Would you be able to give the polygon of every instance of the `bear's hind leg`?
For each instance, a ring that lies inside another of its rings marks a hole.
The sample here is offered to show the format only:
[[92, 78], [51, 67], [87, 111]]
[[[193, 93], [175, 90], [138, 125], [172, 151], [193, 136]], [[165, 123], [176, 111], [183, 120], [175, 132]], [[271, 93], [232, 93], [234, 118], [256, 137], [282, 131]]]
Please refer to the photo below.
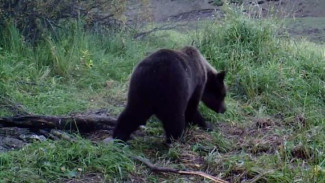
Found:
[[115, 139], [119, 139], [123, 141], [127, 141], [130, 137], [131, 133], [138, 129], [139, 126], [145, 124], [152, 114], [151, 112], [144, 110], [139, 110], [127, 107], [123, 111], [118, 118], [117, 124], [114, 130], [113, 134], [113, 138]]
[[185, 119], [184, 112], [177, 112], [176, 110], [170, 109], [169, 112], [159, 113], [156, 114], [157, 118], [163, 123], [163, 126], [165, 131], [166, 137], [166, 141], [168, 144], [171, 143], [172, 140], [176, 140], [180, 138], [182, 135], [184, 131], [185, 127]]

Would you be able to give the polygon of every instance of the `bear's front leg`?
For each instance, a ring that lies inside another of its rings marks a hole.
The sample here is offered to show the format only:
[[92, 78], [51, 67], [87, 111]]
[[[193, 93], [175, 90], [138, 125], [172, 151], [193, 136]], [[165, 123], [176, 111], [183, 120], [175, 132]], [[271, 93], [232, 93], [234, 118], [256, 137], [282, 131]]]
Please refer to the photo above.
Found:
[[213, 129], [212, 125], [209, 123], [207, 123], [203, 116], [202, 116], [198, 110], [196, 110], [193, 114], [191, 122], [192, 124], [196, 124], [197, 125], [203, 129], [208, 131], [212, 131]]

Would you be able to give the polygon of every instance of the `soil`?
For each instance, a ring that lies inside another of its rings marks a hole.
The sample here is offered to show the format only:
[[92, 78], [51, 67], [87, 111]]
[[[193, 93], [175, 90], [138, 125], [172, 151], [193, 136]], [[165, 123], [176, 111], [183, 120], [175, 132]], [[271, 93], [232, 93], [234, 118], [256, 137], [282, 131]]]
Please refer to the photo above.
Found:
[[[278, 13], [282, 16], [309, 17], [325, 17], [325, 3], [321, 0], [243, 0], [243, 11], [254, 11], [254, 9], [258, 9], [262, 10], [265, 14], [273, 12]], [[179, 19], [185, 20], [192, 19], [204, 19], [208, 17], [208, 13], [202, 13], [202, 11], [209, 9], [211, 10], [220, 11], [222, 6], [216, 6], [213, 0], [150, 0], [149, 12], [153, 18], [153, 21], [157, 22], [169, 20], [170, 17], [182, 16], [184, 14], [191, 12], [194, 17], [184, 17]], [[241, 5], [236, 4], [232, 3], [233, 6], [241, 7]], [[209, 12], [210, 16], [213, 16], [214, 12]], [[132, 11], [133, 15], [137, 13], [136, 11]]]
[[83, 175], [79, 178], [66, 179], [62, 179], [57, 182], [74, 183], [106, 183], [105, 177], [101, 174], [97, 173], [93, 173], [91, 174], [87, 174]]
[[[289, 20], [288, 25], [288, 32], [293, 36], [298, 37], [303, 36], [314, 42], [324, 42], [325, 28], [322, 24], [325, 24], [325, 1], [321, 0], [244, 0], [242, 5], [232, 3], [231, 6], [236, 7], [240, 10], [256, 17], [267, 17], [276, 15], [281, 18], [286, 18]], [[145, 21], [148, 22], [168, 22], [172, 24], [175, 22], [183, 21], [190, 21], [210, 19], [220, 19], [223, 15], [221, 6], [214, 5], [217, 0], [148, 0], [148, 5], [143, 5], [140, 0], [131, 0], [128, 5], [126, 15], [130, 23], [140, 24]], [[324, 20], [319, 23], [314, 22], [316, 25], [309, 25], [297, 26], [298, 22], [294, 22], [298, 19], [310, 24], [313, 18], [324, 18]]]

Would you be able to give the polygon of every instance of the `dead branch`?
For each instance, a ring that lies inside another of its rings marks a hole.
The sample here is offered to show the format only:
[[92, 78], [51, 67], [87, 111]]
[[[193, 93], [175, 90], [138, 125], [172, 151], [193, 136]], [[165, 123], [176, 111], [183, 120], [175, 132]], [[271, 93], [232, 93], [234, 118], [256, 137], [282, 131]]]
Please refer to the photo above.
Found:
[[229, 183], [226, 181], [221, 179], [205, 173], [200, 171], [191, 171], [179, 170], [167, 167], [158, 167], [153, 164], [147, 160], [143, 158], [136, 156], [131, 158], [138, 161], [144, 164], [148, 167], [153, 171], [156, 172], [171, 173], [175, 173], [185, 175], [195, 175], [203, 177], [213, 181], [217, 183]]
[[100, 129], [110, 129], [111, 127], [116, 125], [116, 119], [108, 116], [88, 115], [64, 116], [53, 116], [31, 115], [26, 116], [4, 117], [0, 117], [0, 124], [6, 127], [13, 127], [11, 126], [20, 127], [38, 129], [53, 129], [68, 130], [72, 130], [82, 132], [88, 132]]
[[248, 182], [253, 183], [254, 183], [260, 180], [266, 175], [272, 173], [274, 173], [274, 171], [272, 170], [268, 171], [267, 171], [260, 174], [255, 177]]

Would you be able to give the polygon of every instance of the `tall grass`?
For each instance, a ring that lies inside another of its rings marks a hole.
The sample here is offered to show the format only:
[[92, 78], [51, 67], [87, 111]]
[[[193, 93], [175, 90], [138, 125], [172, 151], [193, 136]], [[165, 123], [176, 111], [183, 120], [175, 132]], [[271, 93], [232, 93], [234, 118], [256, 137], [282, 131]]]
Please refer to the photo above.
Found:
[[243, 102], [247, 103], [257, 110], [264, 108], [267, 115], [274, 115], [280, 113], [286, 116], [293, 116], [299, 114], [305, 114], [310, 121], [316, 121], [321, 122], [324, 118], [324, 111], [325, 107], [324, 98], [325, 91], [324, 84], [325, 74], [324, 70], [325, 66], [325, 58], [323, 54], [323, 47], [310, 43], [305, 42], [299, 43], [298, 47], [296, 42], [286, 38], [278, 38], [276, 26], [269, 20], [253, 20], [240, 16], [227, 17], [225, 22], [212, 25], [207, 27], [203, 33], [199, 42], [200, 49], [210, 61], [218, 68], [223, 69], [228, 71], [227, 81], [230, 86], [230, 93], [233, 98]]
[[[296, 41], [286, 37], [282, 37], [278, 35], [277, 27], [272, 20], [261, 20], [251, 19], [241, 15], [233, 14], [229, 17], [226, 17], [225, 21], [209, 25], [203, 32], [199, 33], [197, 40], [199, 48], [208, 59], [216, 68], [228, 71], [227, 82], [229, 87], [228, 112], [221, 119], [232, 122], [236, 120], [246, 122], [250, 118], [266, 117], [282, 121], [279, 125], [291, 124], [278, 133], [291, 136], [283, 145], [286, 151], [284, 158], [278, 162], [284, 166], [276, 171], [265, 177], [266, 182], [288, 182], [300, 179], [307, 181], [320, 182], [324, 181], [324, 177], [321, 173], [324, 169], [323, 161], [325, 157], [323, 153], [325, 149], [324, 136], [325, 114], [325, 63], [324, 46], [304, 41]], [[291, 152], [298, 148], [300, 152], [312, 154], [308, 160], [308, 168], [302, 168], [302, 162], [296, 159], [294, 167], [289, 168], [294, 158]], [[264, 165], [249, 165], [251, 160], [246, 160], [246, 168], [253, 172]], [[269, 154], [268, 157], [261, 157], [263, 162], [268, 161], [272, 158]], [[210, 115], [213, 121], [221, 118], [214, 115]], [[260, 161], [255, 159], [254, 164]], [[282, 178], [278, 177], [280, 173]], [[208, 114], [212, 114], [204, 110]]]
[[[107, 81], [126, 82], [135, 64], [143, 58], [146, 53], [157, 49], [158, 45], [152, 45], [148, 42], [133, 40], [132, 34], [126, 31], [102, 31], [100, 32], [84, 30], [81, 22], [77, 21], [63, 24], [62, 28], [57, 30], [55, 34], [44, 34], [42, 39], [35, 45], [31, 45], [25, 41], [13, 23], [9, 23], [1, 29], [0, 33], [1, 37], [0, 48], [0, 95], [10, 97], [14, 102], [23, 104], [34, 113], [51, 114], [64, 114], [75, 111], [87, 110], [87, 105], [94, 105], [88, 102], [93, 97], [97, 97], [100, 90], [105, 92], [107, 85]], [[163, 43], [169, 40], [159, 41]], [[78, 92], [81, 88], [86, 89]], [[0, 112], [5, 113], [2, 108]]]

